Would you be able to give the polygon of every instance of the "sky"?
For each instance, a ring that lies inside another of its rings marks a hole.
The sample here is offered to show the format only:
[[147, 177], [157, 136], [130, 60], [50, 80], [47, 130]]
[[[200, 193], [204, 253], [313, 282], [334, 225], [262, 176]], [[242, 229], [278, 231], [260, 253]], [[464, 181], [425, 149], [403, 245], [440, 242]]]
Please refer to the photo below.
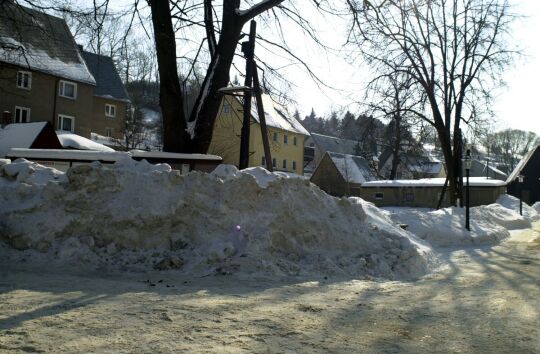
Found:
[[[525, 16], [514, 23], [513, 36], [515, 43], [523, 52], [523, 57], [517, 59], [514, 63], [503, 75], [506, 86], [495, 91], [493, 126], [493, 130], [500, 130], [508, 128], [513, 128], [533, 131], [540, 135], [540, 117], [538, 109], [540, 74], [540, 1], [530, 0], [511, 0], [515, 12]], [[360, 64], [352, 65], [348, 63], [352, 58], [344, 59], [347, 55], [343, 52], [335, 55], [330, 53], [323, 53], [308, 40], [297, 34], [291, 34], [296, 46], [308, 61], [315, 71], [328, 85], [342, 89], [342, 92], [329, 89], [320, 90], [313, 81], [298, 68], [291, 70], [290, 76], [298, 87], [293, 90], [294, 95], [298, 103], [298, 108], [302, 116], [308, 115], [313, 107], [317, 115], [328, 115], [331, 109], [349, 108], [355, 109], [354, 101], [362, 101], [363, 95], [363, 88], [370, 76], [366, 69]], [[319, 36], [328, 43], [332, 43], [334, 48], [339, 49], [344, 40], [336, 26], [319, 19], [320, 23], [316, 23]]]

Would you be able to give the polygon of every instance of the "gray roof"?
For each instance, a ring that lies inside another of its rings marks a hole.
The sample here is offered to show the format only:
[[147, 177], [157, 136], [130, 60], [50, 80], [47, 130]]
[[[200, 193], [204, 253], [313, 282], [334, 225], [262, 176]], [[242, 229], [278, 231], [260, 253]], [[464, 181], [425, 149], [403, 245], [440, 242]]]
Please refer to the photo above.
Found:
[[[486, 173], [489, 176], [487, 177], [500, 180], [505, 181], [508, 176], [503, 172], [492, 166], [477, 160], [473, 159], [471, 162], [470, 177], [486, 177]], [[487, 166], [488, 171], [485, 170]], [[464, 174], [465, 176], [465, 171]]]
[[377, 180], [371, 169], [367, 160], [364, 157], [347, 154], [343, 154], [332, 152], [326, 152], [329, 156], [339, 172], [347, 182], [360, 184], [365, 182]]
[[96, 87], [94, 93], [97, 96], [108, 97], [120, 100], [129, 100], [129, 97], [126, 91], [114, 64], [110, 57], [96, 54], [84, 51], [82, 51], [82, 55], [89, 69], [96, 81]]
[[53, 75], [58, 77], [89, 84], [94, 85], [95, 81], [80, 54], [74, 39], [66, 23], [63, 19], [56, 17], [15, 4], [10, 1], [0, 1], [0, 62], [6, 63]]
[[311, 136], [317, 148], [324, 153], [325, 152], [335, 152], [337, 153], [355, 155], [356, 149], [358, 142], [356, 141], [345, 139], [324, 135], [319, 134], [311, 133]]

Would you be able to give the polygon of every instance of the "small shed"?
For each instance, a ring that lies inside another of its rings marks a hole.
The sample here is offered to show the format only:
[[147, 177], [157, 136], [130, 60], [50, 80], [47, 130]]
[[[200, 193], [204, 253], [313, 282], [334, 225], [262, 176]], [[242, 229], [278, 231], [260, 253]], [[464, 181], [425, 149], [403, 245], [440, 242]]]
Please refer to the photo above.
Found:
[[[539, 144], [525, 155], [512, 172], [506, 181], [508, 185], [508, 193], [519, 198], [521, 192], [522, 200], [527, 203], [530, 204], [540, 201], [540, 146]], [[519, 182], [518, 177], [520, 175], [524, 176], [522, 184]]]
[[370, 167], [369, 163], [364, 157], [333, 152], [327, 152], [323, 157], [311, 177], [310, 181], [318, 186], [329, 194], [336, 196], [354, 195], [358, 195], [362, 184], [368, 181], [374, 181], [376, 178]]
[[[367, 182], [363, 184], [360, 189], [360, 197], [367, 201], [371, 202], [380, 207], [392, 206], [403, 207], [415, 207], [436, 208], [438, 204], [443, 188], [445, 182], [445, 178], [425, 178], [427, 179], [409, 180], [388, 180]], [[470, 187], [470, 205], [474, 206], [494, 203], [499, 196], [506, 193], [506, 182], [494, 179], [487, 179], [484, 177], [473, 177], [469, 179]], [[450, 205], [447, 191], [443, 200], [442, 206], [446, 207]]]
[[49, 122], [33, 122], [31, 123], [15, 123], [6, 125], [3, 129], [0, 129], [0, 158], [5, 158], [8, 152], [11, 148], [38, 149], [62, 149], [62, 145], [57, 136], [52, 126]]

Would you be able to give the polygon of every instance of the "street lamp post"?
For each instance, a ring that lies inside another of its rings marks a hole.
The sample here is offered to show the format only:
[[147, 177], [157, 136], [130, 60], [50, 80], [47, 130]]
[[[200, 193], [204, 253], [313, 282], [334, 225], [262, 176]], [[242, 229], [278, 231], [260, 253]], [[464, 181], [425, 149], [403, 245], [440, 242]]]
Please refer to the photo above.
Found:
[[524, 180], [524, 176], [523, 175], [519, 175], [518, 177], [519, 187], [519, 191], [520, 209], [520, 213], [521, 217], [523, 215], [522, 210], [522, 191], [523, 187], [522, 184]]
[[464, 159], [464, 167], [466, 171], [466, 214], [465, 227], [469, 232], [470, 230], [470, 215], [469, 211], [470, 205], [470, 188], [469, 179], [471, 166], [472, 162], [470, 153], [470, 149], [467, 149], [465, 158]]

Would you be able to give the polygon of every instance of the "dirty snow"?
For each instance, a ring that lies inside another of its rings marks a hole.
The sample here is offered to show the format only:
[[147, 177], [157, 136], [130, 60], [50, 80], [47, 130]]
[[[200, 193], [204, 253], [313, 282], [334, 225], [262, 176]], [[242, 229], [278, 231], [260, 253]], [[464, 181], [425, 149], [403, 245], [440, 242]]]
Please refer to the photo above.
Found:
[[537, 213], [540, 213], [540, 202], [537, 202], [533, 204], [532, 207]]
[[[238, 172], [229, 166], [225, 172], [212, 174], [193, 172], [184, 176], [167, 165], [154, 165], [125, 158], [107, 169], [96, 163], [71, 168], [65, 174], [20, 160], [2, 166], [0, 182], [0, 237], [5, 243], [0, 252], [2, 256], [14, 260], [31, 258], [35, 264], [73, 264], [79, 268], [146, 271], [159, 265], [197, 276], [228, 273], [285, 275], [325, 274], [332, 275], [378, 276], [392, 279], [418, 277], [432, 269], [435, 259], [428, 245], [384, 219], [379, 210], [357, 201], [331, 197], [304, 179], [275, 174], [265, 175], [259, 168]], [[44, 185], [43, 178], [31, 178], [37, 173], [48, 174], [50, 182]]]

